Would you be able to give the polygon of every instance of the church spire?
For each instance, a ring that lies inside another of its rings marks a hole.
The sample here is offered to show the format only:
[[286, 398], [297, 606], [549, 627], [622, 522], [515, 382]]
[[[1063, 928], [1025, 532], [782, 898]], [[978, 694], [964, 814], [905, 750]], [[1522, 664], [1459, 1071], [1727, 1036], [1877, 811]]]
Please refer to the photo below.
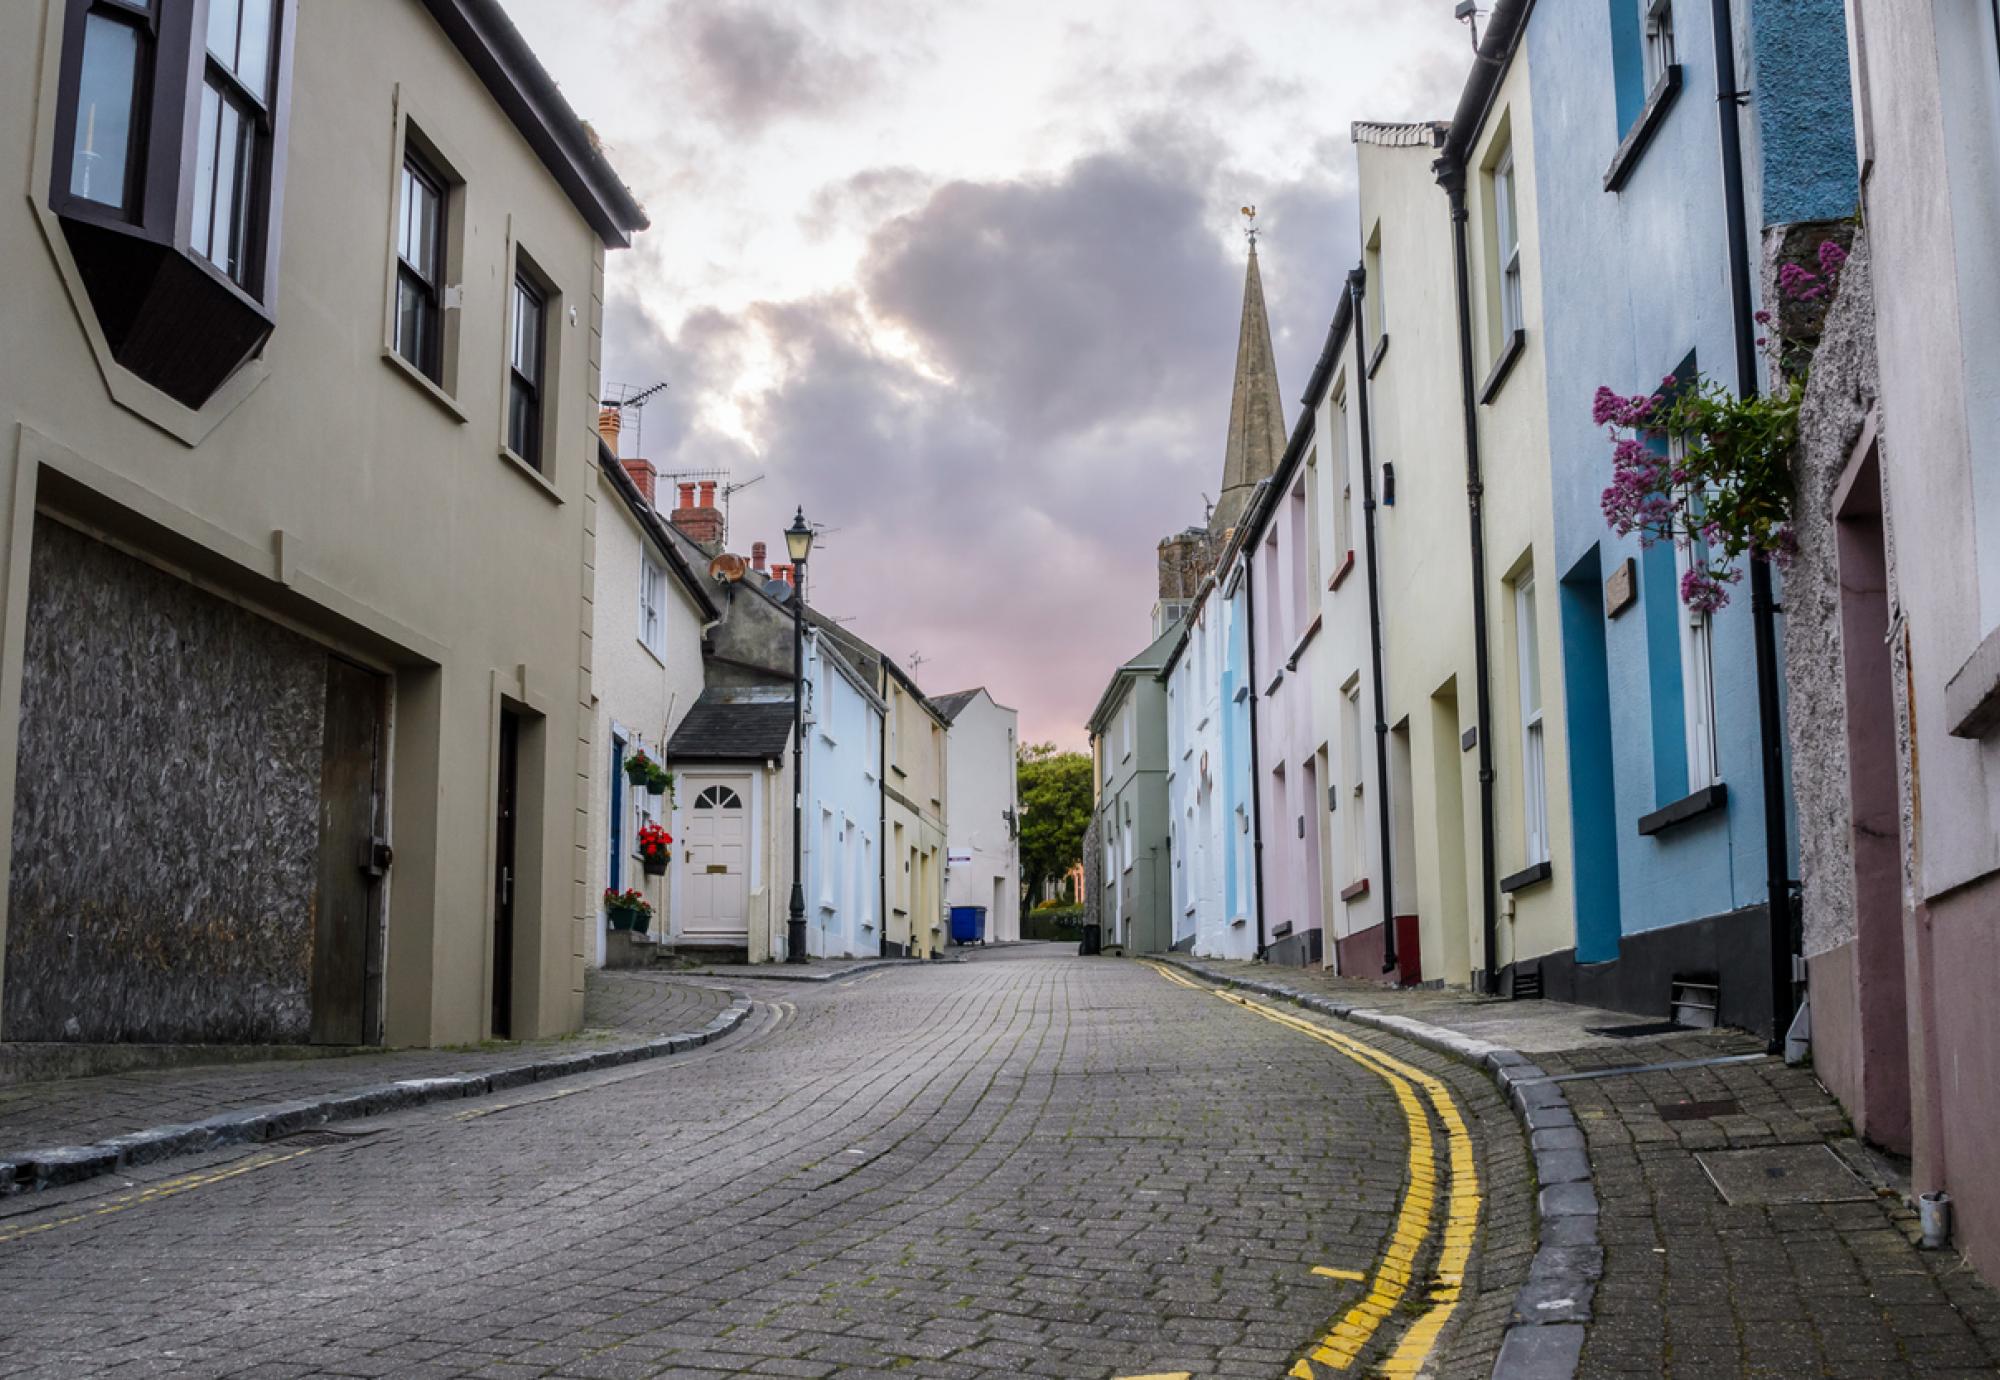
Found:
[[1210, 535], [1219, 543], [1240, 518], [1257, 483], [1273, 474], [1285, 450], [1287, 437], [1267, 311], [1258, 263], [1254, 208], [1244, 208], [1252, 226], [1221, 491], [1209, 524]]

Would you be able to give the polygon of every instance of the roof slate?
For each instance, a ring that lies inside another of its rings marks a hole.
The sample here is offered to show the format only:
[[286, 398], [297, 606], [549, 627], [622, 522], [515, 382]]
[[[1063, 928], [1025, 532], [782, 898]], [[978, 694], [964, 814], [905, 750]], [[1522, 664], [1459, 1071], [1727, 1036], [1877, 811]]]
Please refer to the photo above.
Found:
[[742, 700], [713, 688], [704, 690], [675, 731], [667, 747], [668, 760], [771, 760], [781, 755], [790, 743], [794, 708], [790, 699]]

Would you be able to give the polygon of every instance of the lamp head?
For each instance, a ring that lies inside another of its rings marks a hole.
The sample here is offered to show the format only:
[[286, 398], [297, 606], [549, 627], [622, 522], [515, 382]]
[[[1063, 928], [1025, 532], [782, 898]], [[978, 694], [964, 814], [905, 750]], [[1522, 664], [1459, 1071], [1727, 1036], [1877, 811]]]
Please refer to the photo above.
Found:
[[803, 564], [808, 560], [815, 534], [804, 518], [801, 506], [796, 513], [793, 525], [784, 533], [790, 558], [796, 564]]

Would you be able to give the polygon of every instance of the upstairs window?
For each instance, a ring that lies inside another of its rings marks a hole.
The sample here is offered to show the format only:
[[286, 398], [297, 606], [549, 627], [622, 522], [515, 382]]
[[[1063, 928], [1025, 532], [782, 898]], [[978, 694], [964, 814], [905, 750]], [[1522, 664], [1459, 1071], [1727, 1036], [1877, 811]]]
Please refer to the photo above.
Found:
[[641, 641], [658, 655], [664, 655], [664, 605], [665, 571], [648, 556], [643, 556], [641, 561], [639, 635]]
[[397, 225], [397, 269], [394, 344], [398, 354], [434, 383], [442, 383], [443, 254], [447, 183], [415, 149], [408, 149], [405, 156], [400, 182], [400, 207]]
[[525, 275], [516, 275], [512, 295], [510, 365], [508, 420], [508, 445], [515, 454], [537, 470], [542, 470], [542, 379], [545, 342], [546, 299], [541, 289]]
[[190, 246], [232, 281], [249, 290], [255, 284], [269, 202], [259, 195], [271, 137], [270, 109], [275, 0], [210, 0], [200, 101]]
[[152, 65], [155, 25], [148, 5], [104, 0], [83, 12], [80, 63], [72, 109], [76, 132], [72, 145], [68, 188], [71, 195], [121, 213], [134, 210], [136, 156], [143, 143], [143, 82]]
[[77, 283], [114, 362], [182, 407], [199, 410], [261, 348], [273, 328], [277, 209], [281, 197], [289, 96], [284, 79], [296, 0], [63, 0], [56, 8], [61, 34], [47, 207], [68, 243]]
[[1515, 581], [1516, 649], [1522, 734], [1526, 863], [1547, 862], [1550, 857], [1546, 792], [1546, 756], [1543, 717], [1543, 704], [1539, 657], [1539, 625], [1533, 569], [1529, 569]]
[[1643, 21], [1642, 25], [1645, 85], [1648, 92], [1656, 88], [1676, 62], [1672, 0], [1641, 0]]
[[1510, 146], [1495, 165], [1492, 176], [1496, 237], [1500, 275], [1500, 348], [1504, 349], [1509, 338], [1524, 325], [1515, 164]]

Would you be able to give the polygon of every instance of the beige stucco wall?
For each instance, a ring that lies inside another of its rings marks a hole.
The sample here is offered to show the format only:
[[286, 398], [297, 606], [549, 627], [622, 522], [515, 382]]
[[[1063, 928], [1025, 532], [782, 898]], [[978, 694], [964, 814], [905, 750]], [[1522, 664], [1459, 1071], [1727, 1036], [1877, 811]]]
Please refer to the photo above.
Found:
[[1392, 342], [1370, 386], [1376, 464], [1395, 466], [1396, 503], [1378, 508], [1384, 634], [1386, 723], [1408, 720], [1414, 857], [1398, 861], [1395, 905], [1399, 913], [1418, 915], [1423, 978], [1464, 984], [1480, 958], [1478, 753], [1461, 751], [1458, 735], [1476, 722], [1473, 642], [1469, 604], [1470, 565], [1450, 227], [1446, 199], [1430, 168], [1437, 151], [1426, 143], [1398, 147], [1357, 144], [1363, 242], [1381, 225], [1382, 247], [1373, 295], [1386, 298], [1387, 321], [1371, 330]]
[[1515, 174], [1525, 345], [1497, 391], [1476, 409], [1482, 467], [1495, 781], [1496, 874], [1503, 879], [1528, 866], [1521, 683], [1516, 592], [1519, 580], [1532, 569], [1539, 653], [1550, 879], [1514, 890], [1511, 922], [1504, 903], [1496, 932], [1497, 966], [1575, 945], [1566, 723], [1564, 712], [1558, 571], [1555, 552], [1534, 165], [1527, 57], [1521, 53], [1501, 80], [1494, 104], [1468, 158], [1467, 188], [1474, 378], [1477, 384], [1489, 377], [1502, 349], [1500, 279], [1492, 171], [1504, 151], [1511, 149]]
[[[224, 388], [221, 408], [181, 430], [206, 433], [192, 446], [113, 401], [79, 307], [61, 272], [67, 256], [44, 210], [55, 27], [61, 7], [49, 0], [0, 11], [0, 124], [18, 135], [0, 147], [0, 185], [28, 191], [0, 207], [0, 424], [0, 560], [7, 614], [0, 640], [0, 808], [11, 814], [29, 514], [39, 502], [288, 622], [394, 677], [389, 826], [397, 857], [387, 882], [386, 1029], [390, 1042], [457, 1042], [486, 1034], [494, 867], [492, 845], [498, 719], [503, 701], [532, 717], [523, 745], [515, 1032], [527, 1036], [571, 1029], [580, 1022], [591, 740], [587, 569], [603, 258], [597, 238], [424, 10], [391, 0], [300, 6], [275, 332], [263, 353], [268, 375], [252, 390]], [[384, 359], [401, 118], [411, 112], [467, 179], [456, 399], [444, 400]], [[556, 436], [546, 484], [500, 454], [505, 314], [514, 242], [527, 247], [561, 292], [550, 314]]]

